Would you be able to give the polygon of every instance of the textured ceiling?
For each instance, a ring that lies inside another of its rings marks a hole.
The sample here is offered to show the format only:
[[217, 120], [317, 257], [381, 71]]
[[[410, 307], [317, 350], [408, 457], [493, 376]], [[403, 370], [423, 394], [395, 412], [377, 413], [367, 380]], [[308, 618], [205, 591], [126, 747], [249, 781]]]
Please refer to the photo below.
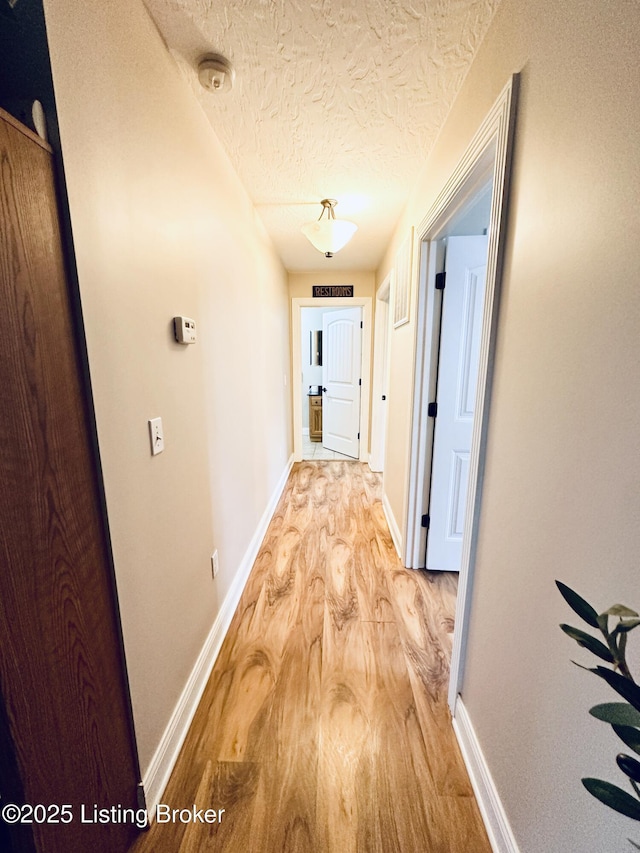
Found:
[[[287, 269], [297, 271], [327, 269], [376, 270], [423, 162], [453, 101], [500, 0], [303, 0], [144, 0], [175, 59], [186, 76], [248, 192]], [[301, 224], [319, 217], [321, 198], [337, 198], [336, 216], [353, 219], [360, 228], [351, 242], [334, 259], [326, 260], [300, 233]], [[199, 85], [195, 69], [199, 56], [209, 52], [223, 53], [233, 64], [236, 74], [233, 90], [223, 93], [209, 93]]]

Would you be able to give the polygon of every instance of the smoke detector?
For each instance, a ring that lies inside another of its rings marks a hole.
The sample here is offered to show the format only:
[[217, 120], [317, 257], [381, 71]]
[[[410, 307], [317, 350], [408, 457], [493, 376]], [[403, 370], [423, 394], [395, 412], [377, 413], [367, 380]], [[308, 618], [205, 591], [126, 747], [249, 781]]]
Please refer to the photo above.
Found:
[[199, 81], [203, 87], [209, 91], [218, 92], [229, 91], [233, 85], [235, 74], [234, 70], [231, 64], [224, 56], [217, 54], [207, 54], [200, 59], [197, 68]]

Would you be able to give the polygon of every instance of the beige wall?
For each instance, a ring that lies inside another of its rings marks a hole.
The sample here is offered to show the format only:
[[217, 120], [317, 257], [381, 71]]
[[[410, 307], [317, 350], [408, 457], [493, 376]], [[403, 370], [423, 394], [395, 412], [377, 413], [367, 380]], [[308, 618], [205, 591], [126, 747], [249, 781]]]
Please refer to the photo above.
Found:
[[[45, 2], [84, 316], [137, 737], [144, 773], [291, 453], [287, 278], [212, 130], [161, 41], [140, 0], [111, 0], [107, 3], [80, 3], [69, 0]], [[199, 337], [196, 346], [181, 347], [172, 340], [171, 318], [179, 313], [195, 318]], [[147, 419], [162, 416], [167, 450], [160, 456], [150, 457]], [[210, 557], [214, 547], [219, 551], [220, 572], [212, 581]]]
[[[600, 701], [615, 701], [615, 695], [592, 676], [571, 665], [570, 658], [586, 663], [591, 659], [558, 630], [559, 621], [575, 621], [555, 590], [554, 578], [563, 579], [602, 609], [619, 600], [639, 608], [638, 561], [640, 546], [640, 397], [638, 393], [640, 324], [640, 265], [638, 55], [640, 19], [636, 2], [504, 0], [441, 135], [377, 278], [381, 281], [408, 226], [420, 222], [511, 73], [521, 70], [522, 78], [485, 479], [463, 698], [522, 853], [579, 853], [628, 849], [627, 836], [640, 840], [638, 825], [602, 806], [584, 791], [579, 778], [591, 775], [626, 785], [613, 760], [621, 745], [605, 724], [588, 717], [588, 708]], [[389, 422], [390, 454], [396, 454], [393, 477], [384, 486], [401, 518], [408, 471], [402, 461], [409, 436], [404, 414], [410, 393], [413, 345], [411, 328], [392, 333], [392, 394], [401, 404]]]

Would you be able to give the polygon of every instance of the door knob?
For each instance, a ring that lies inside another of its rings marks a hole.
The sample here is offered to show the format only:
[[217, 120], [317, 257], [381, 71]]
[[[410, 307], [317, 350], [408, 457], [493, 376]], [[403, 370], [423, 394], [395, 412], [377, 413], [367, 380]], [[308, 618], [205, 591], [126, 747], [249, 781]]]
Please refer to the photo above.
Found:
[[326, 387], [322, 387], [322, 391], [323, 393], [327, 393], [327, 391]]

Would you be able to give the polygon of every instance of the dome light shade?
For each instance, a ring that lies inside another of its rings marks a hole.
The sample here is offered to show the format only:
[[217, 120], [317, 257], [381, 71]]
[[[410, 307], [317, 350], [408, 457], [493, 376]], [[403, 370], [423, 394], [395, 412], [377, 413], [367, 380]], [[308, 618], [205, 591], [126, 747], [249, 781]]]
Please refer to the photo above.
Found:
[[[325, 199], [321, 203], [323, 208], [320, 218], [316, 221], [304, 224], [301, 231], [318, 251], [322, 252], [328, 259], [346, 245], [353, 236], [357, 229], [357, 225], [351, 221], [335, 219], [334, 207], [338, 202], [333, 199]], [[326, 211], [327, 217], [323, 218]]]

